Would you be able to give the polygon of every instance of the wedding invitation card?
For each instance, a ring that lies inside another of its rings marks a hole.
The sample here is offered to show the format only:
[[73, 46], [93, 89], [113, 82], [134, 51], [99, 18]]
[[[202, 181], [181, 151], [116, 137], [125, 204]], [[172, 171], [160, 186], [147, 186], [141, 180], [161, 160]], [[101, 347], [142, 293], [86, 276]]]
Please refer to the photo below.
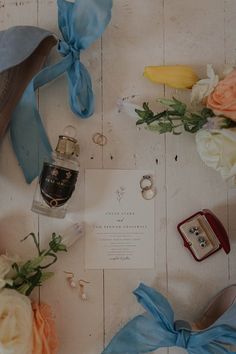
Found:
[[87, 269], [129, 269], [154, 268], [154, 199], [150, 200], [145, 200], [142, 195], [140, 186], [140, 182], [143, 176], [148, 175], [152, 175], [152, 171], [140, 170], [86, 170], [85, 177], [85, 222], [86, 226], [85, 249], [85, 264]]

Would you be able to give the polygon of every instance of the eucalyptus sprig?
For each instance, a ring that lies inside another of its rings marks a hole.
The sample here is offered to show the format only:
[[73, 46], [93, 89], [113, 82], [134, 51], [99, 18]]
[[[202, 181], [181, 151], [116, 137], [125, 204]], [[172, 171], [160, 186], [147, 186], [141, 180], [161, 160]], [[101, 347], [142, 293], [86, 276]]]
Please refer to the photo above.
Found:
[[22, 240], [23, 242], [31, 236], [37, 249], [38, 255], [32, 259], [27, 261], [23, 263], [15, 263], [11, 266], [14, 272], [14, 276], [12, 278], [12, 283], [7, 285], [6, 287], [14, 289], [27, 296], [29, 296], [35, 287], [41, 286], [44, 281], [48, 279], [55, 274], [52, 272], [44, 271], [57, 261], [57, 252], [67, 252], [66, 246], [62, 242], [62, 236], [53, 233], [47, 249], [41, 250], [39, 242], [35, 234], [31, 233]]
[[158, 99], [158, 102], [168, 107], [167, 109], [159, 113], [155, 113], [149, 108], [149, 104], [145, 102], [143, 104], [143, 110], [135, 109], [135, 113], [136, 112], [140, 119], [136, 123], [136, 125], [145, 124], [149, 127], [150, 130], [157, 131], [161, 134], [169, 132], [178, 135], [184, 130], [190, 133], [195, 133], [203, 127], [207, 123], [208, 119], [214, 116], [214, 114], [212, 110], [208, 108], [203, 108], [200, 112], [194, 113], [187, 110], [186, 104], [180, 101], [173, 97], [173, 99]]

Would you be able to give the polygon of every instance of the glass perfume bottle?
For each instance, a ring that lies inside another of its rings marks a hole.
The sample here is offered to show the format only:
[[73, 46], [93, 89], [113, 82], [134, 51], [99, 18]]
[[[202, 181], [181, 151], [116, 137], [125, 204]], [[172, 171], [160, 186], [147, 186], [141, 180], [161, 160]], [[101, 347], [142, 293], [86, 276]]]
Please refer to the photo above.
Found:
[[75, 188], [79, 172], [79, 163], [78, 159], [79, 151], [79, 145], [76, 138], [76, 129], [71, 126], [67, 126], [64, 130], [63, 135], [60, 135], [58, 141], [55, 151], [52, 155], [52, 161], [49, 162], [45, 161], [43, 167], [36, 189], [31, 211], [44, 215], [59, 218], [64, 218], [67, 211], [69, 201]]

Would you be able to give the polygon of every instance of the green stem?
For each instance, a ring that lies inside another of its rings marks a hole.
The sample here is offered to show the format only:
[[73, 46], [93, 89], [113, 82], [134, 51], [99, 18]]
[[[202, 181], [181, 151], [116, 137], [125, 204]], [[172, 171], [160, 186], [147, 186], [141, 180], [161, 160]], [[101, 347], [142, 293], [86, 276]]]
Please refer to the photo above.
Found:
[[45, 269], [49, 267], [54, 264], [57, 260], [58, 259], [56, 255], [52, 253], [48, 253], [47, 256], [48, 257], [50, 257], [55, 258], [53, 260], [44, 266], [40, 266], [40, 269]]
[[33, 240], [38, 252], [38, 255], [40, 255], [40, 251], [41, 253], [39, 243], [34, 233], [31, 233], [29, 234], [23, 239], [20, 241], [22, 242], [29, 238], [30, 236], [34, 239]]

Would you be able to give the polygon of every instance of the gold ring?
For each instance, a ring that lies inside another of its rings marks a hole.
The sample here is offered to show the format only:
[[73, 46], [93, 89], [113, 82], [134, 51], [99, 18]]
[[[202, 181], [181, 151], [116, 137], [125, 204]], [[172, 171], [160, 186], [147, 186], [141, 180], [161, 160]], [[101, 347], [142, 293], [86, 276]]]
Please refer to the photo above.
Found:
[[107, 144], [107, 138], [106, 136], [102, 134], [97, 132], [98, 133], [95, 133], [92, 137], [93, 142], [98, 145], [101, 146], [103, 146]]
[[142, 191], [142, 197], [147, 200], [150, 200], [154, 198], [156, 194], [156, 191], [152, 188], [144, 188]]
[[140, 181], [140, 188], [143, 190], [151, 189], [153, 185], [153, 181], [151, 176], [149, 175], [145, 175], [145, 177], [144, 175]]

